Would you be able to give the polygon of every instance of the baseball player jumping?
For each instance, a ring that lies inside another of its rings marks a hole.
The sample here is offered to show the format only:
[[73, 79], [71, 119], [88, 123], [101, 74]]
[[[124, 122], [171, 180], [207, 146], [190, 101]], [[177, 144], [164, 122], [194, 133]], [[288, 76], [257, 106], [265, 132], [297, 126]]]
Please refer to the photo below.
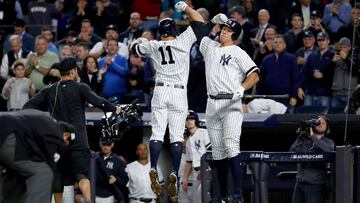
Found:
[[186, 118], [188, 108], [186, 87], [188, 79], [189, 69], [190, 49], [192, 45], [197, 39], [192, 28], [194, 24], [203, 24], [203, 20], [200, 14], [191, 8], [184, 2], [180, 1], [175, 6], [176, 10], [185, 11], [192, 21], [189, 27], [181, 34], [179, 34], [175, 21], [169, 18], [165, 18], [159, 22], [159, 32], [161, 39], [160, 41], [148, 41], [144, 38], [140, 38], [134, 41], [130, 49], [143, 57], [150, 57], [156, 71], [155, 87], [151, 104], [151, 108], [152, 112], [151, 117], [152, 135], [150, 139], [150, 145], [151, 170], [149, 174], [151, 179], [151, 187], [154, 192], [159, 195], [162, 191], [162, 187], [158, 182], [158, 176], [156, 168], [158, 158], [162, 147], [164, 135], [167, 125], [169, 125], [170, 139], [171, 146], [170, 151], [173, 161], [173, 171], [168, 178], [169, 182], [169, 195], [171, 199], [177, 196], [177, 175], [181, 159], [184, 125]]
[[240, 139], [243, 116], [242, 103], [241, 98], [243, 97], [244, 91], [254, 86], [259, 79], [259, 70], [256, 65], [246, 52], [239, 47], [234, 45], [234, 41], [238, 39], [242, 29], [240, 24], [232, 18], [227, 20], [225, 15], [213, 18], [212, 23], [221, 24], [222, 28], [220, 35], [219, 41], [212, 40], [208, 37], [202, 38], [199, 48], [204, 57], [206, 72], [206, 80], [207, 90], [209, 97], [207, 101], [206, 116], [206, 124], [212, 146], [212, 156], [216, 163], [218, 180], [219, 184], [221, 201], [227, 200], [227, 178], [228, 162], [232, 172], [234, 188], [232, 196], [233, 202], [242, 202], [241, 181], [240, 150]]

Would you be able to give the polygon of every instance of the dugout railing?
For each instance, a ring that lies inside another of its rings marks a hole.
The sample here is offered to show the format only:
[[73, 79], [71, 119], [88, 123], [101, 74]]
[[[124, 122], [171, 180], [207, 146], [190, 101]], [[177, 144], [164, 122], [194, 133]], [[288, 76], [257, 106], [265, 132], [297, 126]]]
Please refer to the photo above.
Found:
[[[335, 152], [327, 153], [302, 153], [280, 152], [244, 151], [241, 154], [243, 173], [243, 185], [244, 197], [247, 198], [245, 202], [257, 203], [280, 202], [286, 202], [291, 201], [291, 196], [295, 182], [296, 170], [296, 164], [303, 162], [321, 162], [328, 163], [329, 191], [327, 202], [346, 203], [354, 202], [360, 203], [360, 178], [359, 174], [360, 164], [360, 146], [353, 147], [349, 146], [337, 146]], [[218, 190], [216, 180], [216, 167], [212, 165], [212, 161], [211, 152], [207, 152], [202, 158], [201, 162], [202, 184], [202, 197], [203, 203], [213, 202], [217, 201]], [[280, 195], [276, 197], [272, 194], [281, 191], [286, 191], [290, 196], [285, 197]], [[229, 191], [231, 191], [231, 181], [236, 181], [231, 179], [230, 173], [228, 184]]]

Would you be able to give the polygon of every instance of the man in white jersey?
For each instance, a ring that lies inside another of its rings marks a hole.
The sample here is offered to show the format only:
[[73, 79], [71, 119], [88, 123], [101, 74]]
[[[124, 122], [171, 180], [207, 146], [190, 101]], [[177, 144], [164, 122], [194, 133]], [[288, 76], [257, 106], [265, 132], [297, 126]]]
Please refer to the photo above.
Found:
[[[150, 186], [151, 182], [149, 176], [149, 172], [151, 168], [148, 159], [148, 148], [144, 143], [140, 143], [137, 147], [136, 153], [139, 159], [135, 161], [128, 164], [126, 170], [128, 174], [129, 180], [127, 184], [129, 191], [129, 203], [138, 203], [147, 202], [156, 203], [157, 196], [152, 190]], [[158, 171], [159, 177], [159, 181], [162, 182], [162, 174], [160, 168]]]
[[188, 179], [188, 191], [186, 192], [184, 191], [182, 186], [183, 184], [184, 173], [184, 169], [186, 164], [186, 146], [188, 142], [190, 134], [187, 128], [185, 128], [184, 133], [184, 138], [182, 154], [181, 161], [178, 174], [179, 180], [180, 185], [178, 193], [178, 199], [177, 199], [179, 203], [192, 203], [192, 193], [191, 195], [192, 189], [191, 191], [192, 185], [192, 179], [193, 181], [192, 173]]
[[183, 189], [186, 193], [188, 190], [188, 180], [192, 173], [193, 178], [192, 181], [192, 186], [191, 191], [192, 202], [201, 202], [201, 188], [200, 171], [200, 167], [201, 159], [202, 155], [206, 153], [207, 150], [211, 145], [207, 130], [205, 129], [199, 128], [199, 119], [197, 113], [191, 110], [190, 109], [186, 121], [186, 126], [189, 131], [190, 136], [186, 145], [186, 152], [185, 154], [186, 158], [186, 162], [184, 170], [183, 179]]
[[234, 188], [232, 196], [233, 202], [242, 202], [241, 181], [240, 148], [240, 142], [241, 128], [243, 117], [242, 103], [241, 98], [243, 97], [244, 91], [254, 86], [259, 79], [257, 66], [244, 50], [234, 44], [241, 33], [241, 25], [233, 18], [223, 22], [219, 41], [212, 40], [208, 37], [202, 38], [200, 45], [200, 52], [203, 54], [206, 68], [206, 78], [207, 90], [209, 97], [207, 101], [206, 116], [206, 124], [212, 146], [212, 156], [215, 161], [217, 169], [217, 176], [219, 184], [221, 201], [227, 201], [227, 178], [228, 162], [231, 169], [233, 178]]
[[188, 108], [186, 87], [188, 79], [189, 69], [190, 50], [192, 45], [197, 39], [192, 27], [196, 24], [202, 24], [203, 20], [200, 14], [190, 7], [185, 2], [181, 1], [174, 6], [178, 10], [185, 11], [192, 21], [189, 27], [181, 34], [179, 34], [175, 21], [170, 18], [165, 18], [159, 22], [159, 29], [160, 41], [149, 41], [143, 38], [136, 39], [131, 46], [132, 51], [143, 57], [150, 57], [156, 72], [155, 83], [155, 87], [151, 104], [151, 108], [152, 112], [151, 117], [152, 134], [149, 145], [150, 149], [151, 167], [152, 169], [149, 174], [152, 181], [151, 186], [154, 192], [160, 196], [162, 189], [157, 180], [157, 172], [156, 168], [157, 162], [162, 147], [165, 131], [168, 124], [171, 144], [170, 151], [173, 161], [173, 171], [168, 178], [169, 182], [168, 192], [171, 199], [176, 198], [177, 194], [177, 174], [181, 160], [184, 125]]

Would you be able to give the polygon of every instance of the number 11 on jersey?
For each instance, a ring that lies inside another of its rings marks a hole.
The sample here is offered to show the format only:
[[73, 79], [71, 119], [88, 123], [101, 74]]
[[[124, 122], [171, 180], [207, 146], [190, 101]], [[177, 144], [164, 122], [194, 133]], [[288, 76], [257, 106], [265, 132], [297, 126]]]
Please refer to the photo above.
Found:
[[[159, 50], [160, 51], [162, 59], [161, 61], [161, 65], [172, 64], [176, 63], [175, 62], [173, 58], [173, 57], [172, 53], [171, 48], [170, 46], [166, 46], [164, 51], [164, 47], [159, 47], [158, 51]], [[165, 50], [167, 51], [168, 55], [168, 57], [165, 57]], [[169, 58], [168, 62], [167, 60], [166, 62], [166, 58]]]

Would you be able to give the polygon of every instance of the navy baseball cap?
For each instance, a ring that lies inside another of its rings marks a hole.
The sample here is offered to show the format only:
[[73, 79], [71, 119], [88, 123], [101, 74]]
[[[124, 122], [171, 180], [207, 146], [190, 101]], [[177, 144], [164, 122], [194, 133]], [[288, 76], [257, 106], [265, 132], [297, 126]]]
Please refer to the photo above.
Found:
[[228, 19], [224, 24], [224, 26], [226, 26], [230, 28], [233, 32], [238, 33], [240, 34], [242, 29], [241, 25], [234, 19]]
[[303, 33], [303, 38], [310, 37], [314, 37], [314, 34], [309, 30], [305, 30]]
[[67, 58], [63, 59], [63, 60], [59, 62], [59, 66], [58, 68], [60, 73], [66, 73], [73, 69], [78, 68], [76, 61], [74, 58]]
[[112, 24], [111, 24], [106, 27], [106, 31], [110, 30], [114, 30], [114, 31], [118, 32], [118, 27], [116, 25]]
[[99, 143], [103, 145], [110, 145], [114, 143], [112, 139], [108, 137], [101, 136], [100, 139]]
[[310, 15], [310, 17], [321, 17], [321, 15], [319, 11], [317, 10], [313, 10]]
[[320, 32], [319, 34], [318, 32], [317, 39], [317, 40], [322, 39], [329, 39], [329, 37], [328, 33], [324, 32]]
[[73, 37], [77, 37], [78, 35], [76, 31], [72, 30], [71, 30], [67, 32], [65, 36], [68, 37], [69, 36]]
[[187, 115], [187, 119], [193, 119], [198, 120], [199, 118], [196, 112], [192, 110], [189, 110]]

